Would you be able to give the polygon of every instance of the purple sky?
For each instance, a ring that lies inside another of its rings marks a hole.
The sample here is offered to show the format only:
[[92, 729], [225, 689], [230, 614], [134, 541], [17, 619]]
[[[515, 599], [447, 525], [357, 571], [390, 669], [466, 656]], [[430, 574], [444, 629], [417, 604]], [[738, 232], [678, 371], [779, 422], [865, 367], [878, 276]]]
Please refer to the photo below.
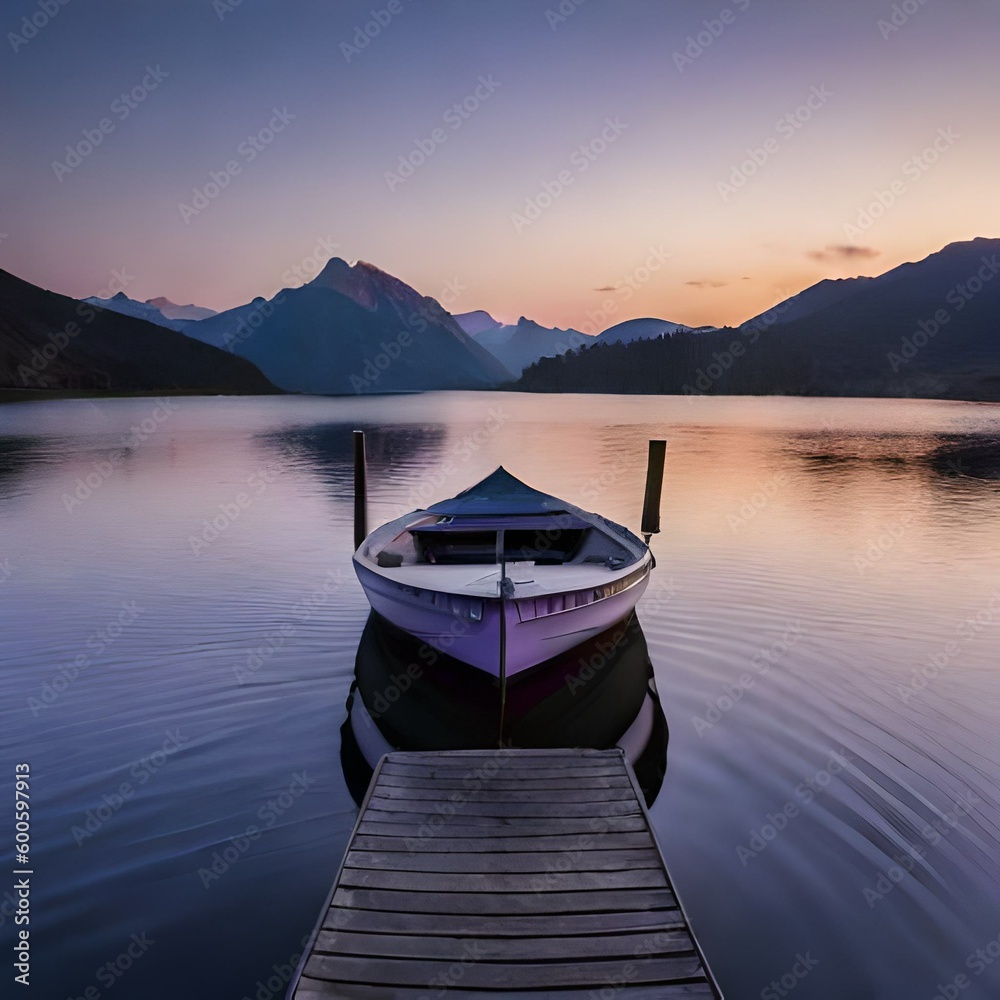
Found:
[[[300, 0], [280, 3], [263, 0], [69, 0], [49, 17], [36, 0], [9, 0], [0, 16], [4, 166], [0, 179], [0, 266], [44, 287], [81, 297], [107, 288], [116, 270], [128, 276], [127, 294], [226, 308], [293, 283], [331, 255], [371, 261], [459, 312], [482, 307], [510, 322], [522, 314], [550, 325], [595, 329], [650, 314], [691, 324], [738, 322], [821, 278], [878, 273], [959, 239], [1000, 235], [995, 179], [1000, 150], [995, 108], [1000, 76], [1000, 6], [991, 0], [840, 0], [733, 0], [729, 3], [650, 0]], [[100, 137], [90, 153], [76, 160], [70, 148]]]

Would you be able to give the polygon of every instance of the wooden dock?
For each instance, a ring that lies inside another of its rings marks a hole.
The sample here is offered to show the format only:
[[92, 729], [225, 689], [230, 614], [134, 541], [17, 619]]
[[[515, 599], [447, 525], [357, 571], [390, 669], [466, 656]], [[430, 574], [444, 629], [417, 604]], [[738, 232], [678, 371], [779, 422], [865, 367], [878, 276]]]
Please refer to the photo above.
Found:
[[335, 883], [288, 992], [288, 1000], [426, 1000], [443, 995], [456, 998], [548, 998], [552, 1000], [690, 1000], [721, 997], [671, 884], [633, 773], [620, 750], [487, 750], [390, 753], [377, 767]]

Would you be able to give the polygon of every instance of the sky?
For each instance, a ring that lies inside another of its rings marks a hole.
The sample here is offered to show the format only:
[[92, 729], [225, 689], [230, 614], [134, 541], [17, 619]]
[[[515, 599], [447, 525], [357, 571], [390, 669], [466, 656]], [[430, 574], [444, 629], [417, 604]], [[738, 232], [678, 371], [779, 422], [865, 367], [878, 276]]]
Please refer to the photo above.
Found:
[[509, 323], [524, 315], [546, 325], [598, 331], [623, 320], [648, 315], [692, 325], [739, 323], [820, 279], [881, 273], [958, 240], [1000, 235], [1000, 203], [995, 190], [1000, 141], [995, 110], [1000, 74], [1000, 5], [994, 0], [670, 0], [11, 0], [6, 0], [0, 20], [0, 118], [4, 153], [0, 175], [0, 267], [41, 286], [78, 297], [121, 288], [136, 300], [161, 295], [222, 310], [310, 278], [329, 256], [367, 260], [459, 312], [482, 309]]

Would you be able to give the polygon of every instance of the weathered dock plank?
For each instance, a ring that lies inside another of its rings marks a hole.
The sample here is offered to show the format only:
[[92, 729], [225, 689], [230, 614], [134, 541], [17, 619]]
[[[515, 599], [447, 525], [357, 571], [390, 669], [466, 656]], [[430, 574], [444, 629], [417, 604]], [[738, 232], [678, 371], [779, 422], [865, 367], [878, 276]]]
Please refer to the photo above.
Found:
[[[535, 916], [478, 917], [458, 915], [439, 915], [434, 922], [435, 931], [439, 934], [482, 938], [510, 936], [517, 937], [558, 934], [564, 936], [587, 935], [593, 936], [646, 930], [650, 928], [671, 930], [685, 926], [683, 914], [675, 907], [671, 910], [639, 911], [614, 914], [574, 914]], [[379, 913], [372, 911], [358, 911], [351, 917], [350, 928], [358, 932], [414, 934], [426, 931], [427, 921], [425, 914]], [[342, 923], [341, 914], [325, 915], [322, 929], [336, 930], [338, 919]]]
[[[337, 931], [324, 931], [318, 937], [314, 947], [314, 953], [458, 960], [466, 958], [469, 952], [469, 939], [456, 936], [419, 937], [410, 935], [376, 934]], [[579, 957], [580, 942], [571, 937], [540, 937], [530, 938], [494, 938], [476, 941], [475, 954], [484, 960], [513, 962], [558, 959], [575, 959]], [[586, 945], [591, 958], [628, 958], [646, 943], [648, 934], [634, 932], [592, 938]], [[686, 931], [675, 930], [671, 933], [665, 932], [661, 943], [663, 952], [689, 952], [691, 943]]]
[[607, 989], [623, 1000], [716, 1000], [720, 995], [672, 887], [633, 774], [619, 750], [500, 750], [491, 751], [391, 753], [378, 766], [339, 872], [288, 994], [289, 1000], [413, 1000], [445, 992], [449, 997], [581, 1000]]
[[461, 784], [439, 786], [434, 782], [421, 785], [411, 782], [401, 786], [394, 786], [381, 782], [373, 795], [373, 803], [383, 799], [398, 799], [411, 800], [425, 790], [433, 790], [439, 787], [444, 791], [459, 793], [463, 801], [510, 804], [510, 790], [518, 790], [518, 803], [552, 803], [557, 802], [590, 803], [626, 800], [632, 797], [631, 789], [628, 785], [615, 788], [598, 787], [594, 785], [554, 788], [549, 785], [538, 788], [532, 783], [527, 788], [528, 782], [512, 782], [505, 788], [496, 787], [491, 783], [481, 790], [462, 789]]
[[[460, 836], [422, 838], [413, 828], [407, 838], [377, 834], [356, 835], [352, 845], [360, 849], [392, 851], [424, 851], [431, 853], [460, 851], [469, 852], [577, 851], [587, 849], [580, 846], [582, 839], [589, 836], [596, 841], [599, 836], [592, 831], [583, 831], [576, 833], [555, 833], [551, 835], [498, 836], [496, 831], [479, 833], [480, 828], [462, 829]], [[634, 848], [648, 846], [649, 838], [645, 831], [599, 834], [601, 846], [609, 848]], [[457, 828], [447, 832], [458, 834]]]
[[669, 889], [642, 889], [544, 892], [531, 889], [519, 892], [487, 891], [464, 893], [379, 889], [352, 889], [341, 884], [333, 896], [333, 905], [346, 910], [357, 909], [435, 914], [441, 913], [490, 915], [517, 914], [550, 914], [631, 910], [666, 909], [677, 905]]
[[[486, 817], [457, 814], [447, 819], [449, 830], [465, 827], [484, 827], [494, 831], [517, 826], [519, 834], [538, 834], [546, 832], [595, 833], [595, 827], [592, 817], [553, 817], [533, 825], [528, 832], [516, 817]], [[446, 819], [441, 813], [414, 812], [404, 813], [379, 810], [377, 803], [371, 805], [364, 815], [361, 826], [369, 825], [373, 828], [370, 832], [386, 835], [385, 829], [375, 829], [376, 825], [389, 823], [406, 825], [413, 834], [425, 837], [425, 832], [419, 832], [423, 826], [441, 827]], [[631, 817], [606, 816], [600, 825], [600, 832], [632, 832], [645, 830], [645, 821], [641, 815], [636, 814]], [[462, 833], [463, 837], [474, 835]]]
[[[426, 990], [434, 987], [439, 979], [459, 981], [467, 988], [515, 990], [519, 988], [533, 989], [565, 986], [592, 987], [599, 983], [613, 983], [616, 976], [622, 976], [622, 960], [591, 961], [578, 957], [566, 961], [534, 962], [521, 961], [491, 962], [478, 959], [470, 947], [461, 976], [450, 971], [451, 963], [380, 957], [376, 962], [367, 957], [311, 954], [304, 973], [315, 980], [335, 979], [393, 986], [410, 983], [423, 983]], [[651, 957], [634, 964], [628, 978], [635, 983], [657, 983], [689, 980], [701, 974], [700, 959], [692, 956]]]
[[569, 856], [563, 852], [534, 852], [522, 854], [489, 855], [479, 854], [445, 854], [375, 852], [354, 850], [347, 853], [344, 868], [375, 869], [386, 871], [496, 873], [531, 872], [544, 873], [561, 869], [582, 872], [601, 872], [657, 868], [661, 866], [660, 856], [651, 848], [644, 849], [588, 851]]
[[[559, 869], [541, 873], [451, 873], [371, 870], [344, 867], [339, 884], [344, 887], [403, 890], [409, 892], [440, 892], [473, 894], [490, 893], [543, 893], [562, 887], [563, 881], [552, 874]], [[573, 891], [614, 889], [661, 888], [663, 883], [661, 871], [654, 868], [635, 870], [592, 872], [574, 871]]]
[[[443, 802], [454, 809], [455, 814], [488, 816], [500, 819], [515, 817], [559, 818], [566, 817], [584, 817], [591, 820], [613, 816], [636, 815], [642, 811], [636, 800], [613, 800], [615, 806], [609, 809], [609, 802], [574, 802], [566, 803], [549, 801], [531, 802], [522, 801], [518, 792], [513, 792], [506, 798], [498, 798], [492, 801], [484, 801], [471, 796], [462, 799], [460, 810], [446, 797]], [[413, 797], [408, 799], [383, 798], [373, 797], [372, 805], [382, 811], [414, 812], [427, 802], [418, 795], [421, 790], [415, 790], [410, 793]], [[451, 814], [444, 810], [439, 816], [446, 817]]]
[[[296, 1000], [330, 1000], [331, 996], [346, 1000], [426, 1000], [430, 997], [436, 997], [441, 990], [441, 986], [417, 989], [344, 983], [339, 985], [336, 993], [327, 992], [328, 983], [311, 981], [308, 977], [302, 977], [300, 990], [296, 993]], [[519, 990], [513, 993], [448, 988], [446, 996], [451, 1000], [494, 1000], [514, 996], [519, 1000], [593, 1000], [596, 991], [591, 988], [549, 991]], [[713, 1000], [717, 995], [708, 984], [686, 983], [682, 984], [631, 985], [624, 994], [626, 1000]], [[615, 996], [617, 1000], [619, 993], [615, 988], [606, 986]]]

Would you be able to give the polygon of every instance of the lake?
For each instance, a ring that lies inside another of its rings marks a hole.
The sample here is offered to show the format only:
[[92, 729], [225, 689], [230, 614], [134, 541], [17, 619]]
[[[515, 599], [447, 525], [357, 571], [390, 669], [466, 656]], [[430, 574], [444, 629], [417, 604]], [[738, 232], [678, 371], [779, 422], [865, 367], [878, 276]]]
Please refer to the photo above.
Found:
[[[787, 995], [814, 1000], [996, 1000], [1000, 987], [1000, 406], [937, 401], [443, 393], [380, 398], [170, 398], [20, 402], [0, 405], [0, 703], [4, 801], [12, 802], [15, 763], [31, 765], [33, 996], [49, 998], [276, 998], [320, 910], [357, 814], [340, 766], [339, 733], [368, 604], [352, 572], [351, 430], [368, 431], [370, 526], [460, 491], [502, 464], [530, 484], [638, 528], [648, 438], [668, 439], [661, 533], [652, 540], [658, 566], [639, 609], [671, 735], [665, 784], [651, 811], [671, 872], [728, 1000]], [[13, 929], [7, 876], [0, 890], [0, 924], [7, 954]], [[3, 843], [11, 844], [14, 814], [5, 806]]]

